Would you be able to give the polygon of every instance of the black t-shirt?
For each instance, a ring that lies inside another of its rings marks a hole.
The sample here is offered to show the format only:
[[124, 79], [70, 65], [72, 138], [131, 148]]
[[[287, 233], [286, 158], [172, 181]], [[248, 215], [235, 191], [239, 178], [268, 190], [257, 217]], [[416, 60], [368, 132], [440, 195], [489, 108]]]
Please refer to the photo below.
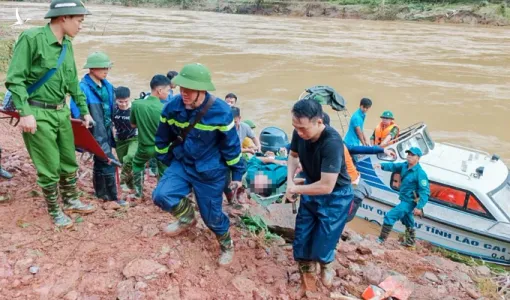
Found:
[[294, 129], [291, 144], [291, 150], [298, 153], [299, 159], [307, 178], [313, 183], [319, 181], [321, 177], [321, 172], [328, 173], [338, 173], [338, 177], [336, 186], [339, 187], [351, 184], [350, 178], [347, 172], [344, 156], [344, 148], [342, 139], [338, 132], [330, 126], [326, 126], [319, 139], [315, 142], [303, 140]]
[[125, 140], [137, 136], [137, 128], [132, 128], [131, 125], [130, 120], [131, 108], [124, 110], [120, 110], [117, 105], [114, 110], [113, 122], [116, 130], [116, 138], [119, 140]]

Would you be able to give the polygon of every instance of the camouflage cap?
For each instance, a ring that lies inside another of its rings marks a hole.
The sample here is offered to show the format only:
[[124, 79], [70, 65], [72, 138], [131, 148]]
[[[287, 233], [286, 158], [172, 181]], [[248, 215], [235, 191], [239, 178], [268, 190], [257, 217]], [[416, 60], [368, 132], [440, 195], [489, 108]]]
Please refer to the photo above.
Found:
[[92, 14], [87, 10], [82, 2], [78, 0], [52, 0], [50, 5], [50, 9], [44, 18], [46, 19], [53, 18], [61, 16], [86, 15]]

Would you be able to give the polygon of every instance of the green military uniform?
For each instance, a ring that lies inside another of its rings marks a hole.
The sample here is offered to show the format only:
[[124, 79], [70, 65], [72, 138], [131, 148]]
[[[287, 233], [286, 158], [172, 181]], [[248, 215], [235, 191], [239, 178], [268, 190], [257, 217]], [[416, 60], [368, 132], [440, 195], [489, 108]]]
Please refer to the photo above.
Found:
[[[138, 147], [132, 163], [133, 167], [133, 178], [135, 190], [135, 194], [138, 198], [143, 196], [143, 185], [145, 164], [152, 158], [156, 158], [155, 145], [155, 137], [159, 124], [161, 113], [164, 105], [158, 98], [152, 95], [143, 100], [138, 100], [133, 102], [130, 120], [132, 124], [136, 125], [138, 129]], [[158, 160], [158, 173], [160, 179], [166, 167]]]
[[122, 164], [122, 169], [120, 177], [121, 181], [121, 186], [125, 189], [130, 189], [134, 188], [133, 184], [132, 167], [132, 163], [137, 151], [138, 145], [138, 138], [134, 137], [126, 140], [116, 140], [116, 150], [117, 156]]
[[[38, 176], [37, 184], [41, 186], [48, 205], [48, 211], [56, 225], [66, 227], [72, 226], [72, 220], [63, 213], [58, 202], [57, 184], [60, 183], [60, 189], [64, 203], [64, 211], [69, 212], [89, 213], [94, 211], [96, 207], [80, 203], [76, 186], [76, 172], [78, 167], [75, 154], [74, 138], [70, 120], [70, 111], [65, 102], [66, 95], [70, 94], [76, 101], [82, 115], [87, 115], [88, 111], [84, 94], [80, 91], [72, 44], [70, 38], [64, 37], [60, 44], [49, 25], [42, 27], [33, 28], [23, 32], [16, 43], [7, 75], [5, 86], [12, 94], [12, 99], [21, 117], [33, 115], [37, 125], [36, 133], [23, 132], [23, 138], [29, 154], [36, 168]], [[45, 18], [50, 18], [69, 15], [83, 15], [90, 14], [78, 0], [66, 0], [67, 6], [63, 5], [63, 0], [53, 0], [50, 6], [50, 10]], [[65, 44], [66, 50], [65, 58], [55, 73], [39, 88], [29, 95], [26, 88], [44, 76], [49, 69], [54, 68]], [[69, 8], [69, 2], [74, 5]]]

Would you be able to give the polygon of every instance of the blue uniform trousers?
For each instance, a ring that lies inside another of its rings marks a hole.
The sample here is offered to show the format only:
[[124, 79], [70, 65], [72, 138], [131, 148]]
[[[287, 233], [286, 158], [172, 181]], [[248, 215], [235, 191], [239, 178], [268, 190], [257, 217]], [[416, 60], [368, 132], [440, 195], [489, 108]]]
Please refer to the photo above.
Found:
[[295, 261], [318, 261], [324, 264], [332, 262], [335, 256], [335, 249], [345, 225], [350, 207], [353, 200], [353, 190], [351, 184], [343, 187], [337, 188], [329, 195], [324, 195], [312, 196], [302, 195], [298, 213], [296, 217], [295, 234], [293, 245], [293, 253]]
[[414, 228], [415, 223], [414, 218], [413, 211], [417, 204], [413, 202], [401, 201], [400, 203], [388, 212], [386, 214], [384, 218], [384, 224], [393, 226], [396, 222], [400, 220], [405, 227]]
[[222, 212], [223, 190], [225, 186], [227, 172], [227, 168], [220, 168], [203, 172], [197, 172], [194, 166], [186, 165], [175, 159], [165, 171], [152, 195], [153, 200], [156, 205], [167, 212], [172, 212], [182, 199], [188, 195], [193, 187], [200, 213], [205, 224], [217, 235], [223, 235], [228, 231], [230, 223], [228, 217]]

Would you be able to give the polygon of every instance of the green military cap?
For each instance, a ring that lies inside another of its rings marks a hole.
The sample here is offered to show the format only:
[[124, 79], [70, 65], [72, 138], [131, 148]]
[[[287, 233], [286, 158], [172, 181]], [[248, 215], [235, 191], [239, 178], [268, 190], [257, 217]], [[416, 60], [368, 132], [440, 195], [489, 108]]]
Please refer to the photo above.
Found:
[[393, 113], [391, 111], [387, 110], [385, 111], [384, 111], [380, 117], [382, 118], [389, 119], [394, 119]]
[[209, 69], [205, 66], [201, 64], [197, 63], [193, 63], [184, 66], [177, 76], [172, 79], [172, 83], [178, 86], [193, 90], [202, 91], [214, 91], [215, 87], [211, 79], [211, 75]]
[[109, 68], [113, 65], [108, 55], [103, 52], [97, 52], [91, 53], [87, 58], [86, 64], [85, 64], [83, 68], [85, 69], [100, 68]]
[[87, 10], [82, 2], [78, 0], [52, 0], [50, 5], [50, 9], [46, 15], [45, 14], [45, 19], [57, 17], [61, 16], [84, 15], [90, 15], [91, 13]]
[[250, 126], [251, 129], [257, 128], [256, 127], [255, 123], [251, 120], [243, 120], [243, 122]]

